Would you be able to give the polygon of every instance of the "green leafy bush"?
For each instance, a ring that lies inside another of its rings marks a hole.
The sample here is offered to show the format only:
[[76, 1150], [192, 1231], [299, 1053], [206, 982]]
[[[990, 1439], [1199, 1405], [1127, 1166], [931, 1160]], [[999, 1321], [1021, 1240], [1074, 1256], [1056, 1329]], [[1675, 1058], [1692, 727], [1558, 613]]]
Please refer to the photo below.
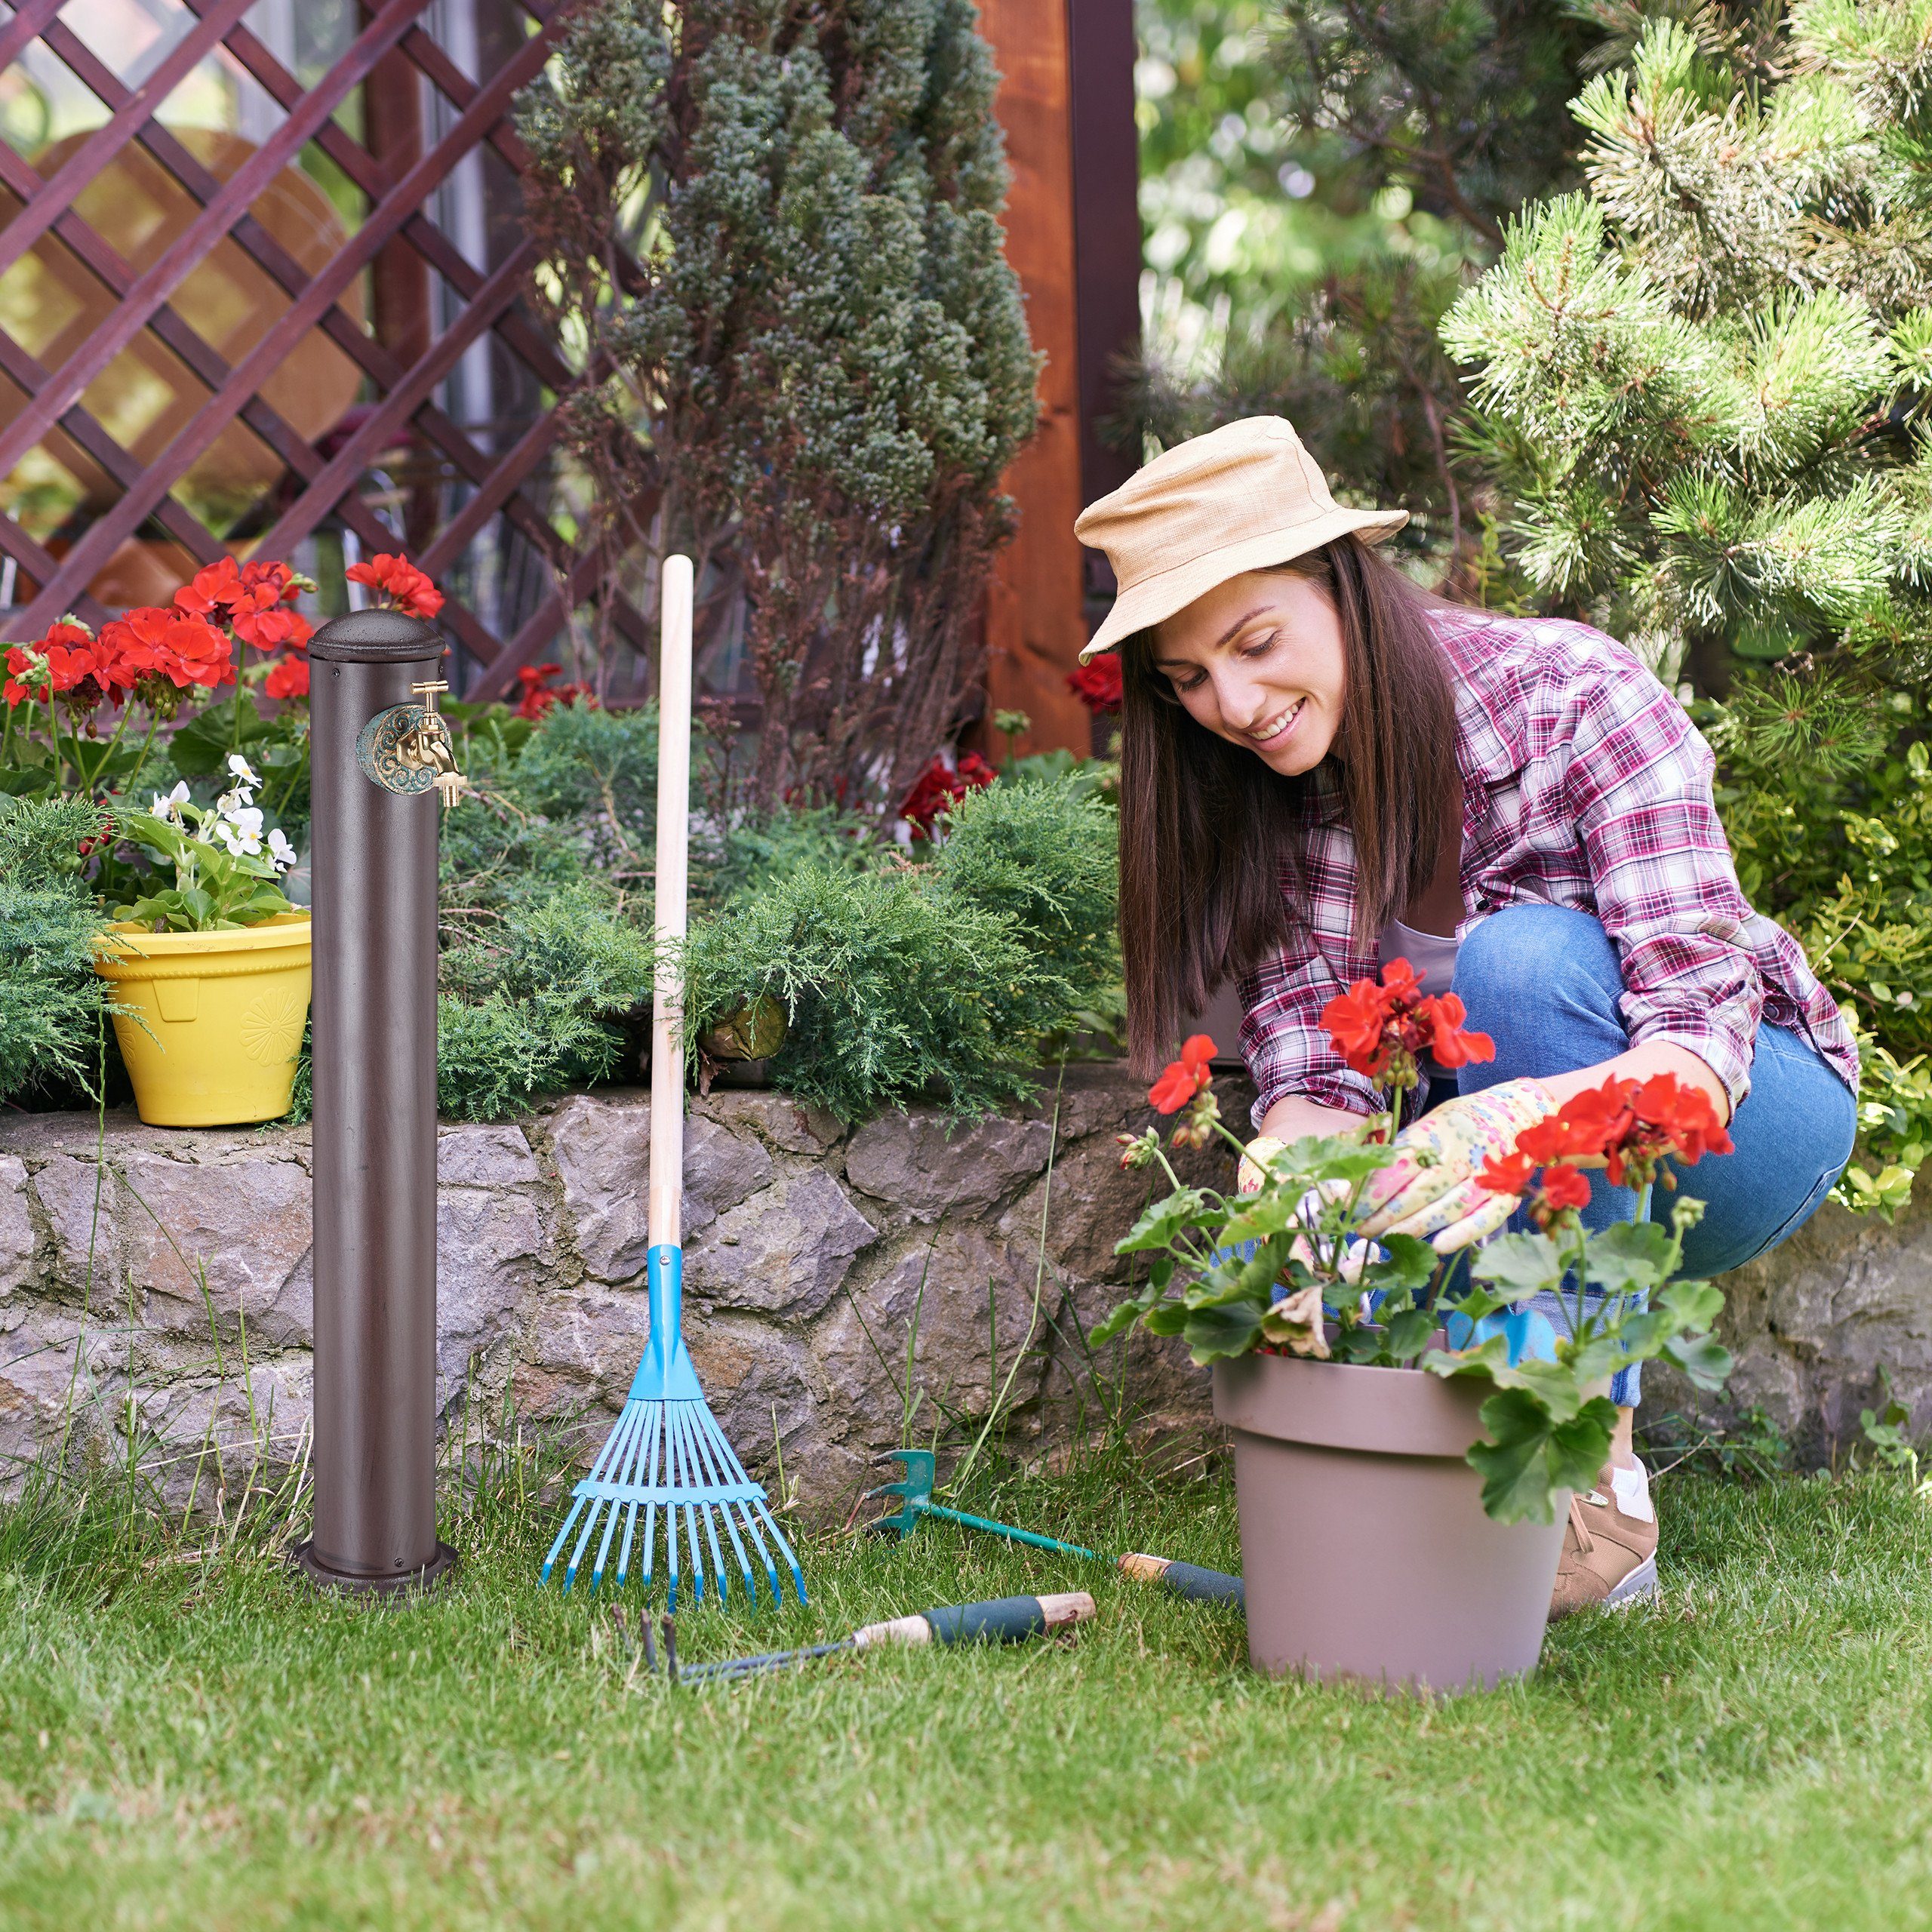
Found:
[[1531, 206], [1511, 228], [1501, 261], [1459, 301], [1443, 326], [1446, 345], [1475, 369], [1466, 454], [1502, 506], [1496, 553], [1524, 606], [1583, 617], [1631, 642], [1671, 683], [1682, 679], [1719, 758], [1718, 801], [1747, 894], [1799, 937], [1821, 977], [1866, 1035], [1863, 1159], [1839, 1189], [1848, 1205], [1896, 1212], [1932, 1139], [1924, 1060], [1932, 1040], [1932, 817], [1925, 800], [1932, 679], [1932, 91], [1926, 86], [1932, 0], [1797, 0], [1749, 51], [1685, 18], [1644, 25], [1626, 66], [1593, 79], [1575, 104], [1589, 190]]
[[[721, 0], [595, 0], [575, 9], [544, 78], [520, 97], [520, 127], [531, 152], [528, 223], [546, 257], [541, 293], [604, 379], [568, 401], [566, 435], [597, 486], [591, 516], [626, 549], [639, 493], [661, 491], [661, 541], [704, 559], [698, 648], [737, 645], [762, 701], [751, 792], [761, 814], [794, 798], [896, 800], [965, 715], [983, 657], [977, 612], [993, 553], [1012, 525], [1001, 478], [1036, 423], [1035, 364], [999, 217], [1008, 178], [993, 106], [998, 77], [969, 0], [821, 0], [809, 8]], [[636, 272], [611, 278], [612, 237], [630, 248]]]
[[109, 1003], [106, 985], [94, 971], [91, 940], [106, 922], [101, 909], [82, 878], [78, 846], [103, 829], [99, 810], [79, 800], [0, 798], [0, 1100], [9, 1100], [50, 1081], [93, 1091], [97, 1043]]
[[767, 816], [740, 814], [719, 833], [694, 851], [691, 890], [694, 902], [716, 907], [768, 887], [805, 865], [814, 864], [835, 871], [872, 872], [895, 864], [897, 848], [874, 838], [875, 823], [832, 805], [781, 808]]
[[633, 876], [648, 872], [654, 854], [658, 736], [657, 708], [654, 703], [619, 712], [580, 704], [557, 704], [545, 714], [504, 776], [505, 787], [518, 804], [552, 822], [569, 821], [587, 845], [590, 858], [605, 869]]
[[1074, 988], [1033, 958], [1011, 919], [933, 887], [915, 868], [884, 874], [838, 871], [811, 863], [694, 928], [686, 949], [687, 1011], [694, 1023], [770, 995], [786, 1008], [789, 1030], [771, 1069], [775, 1083], [851, 1123], [888, 1104], [936, 1097], [963, 1118], [980, 1115], [1029, 1091], [1027, 1048], [1072, 1005]]
[[444, 955], [438, 1009], [439, 1108], [447, 1115], [476, 1120], [503, 1118], [527, 1109], [534, 1098], [570, 1085], [608, 1079], [619, 1068], [628, 1043], [623, 1022], [651, 997], [654, 955], [650, 938], [614, 912], [609, 895], [586, 881], [527, 902], [497, 939], [472, 939]]
[[1054, 783], [997, 783], [959, 798], [946, 816], [944, 836], [929, 865], [937, 890], [1008, 918], [1036, 961], [1076, 986], [1090, 986], [1120, 974], [1115, 922], [1118, 897], [1117, 831], [1115, 811], [1088, 786], [1072, 780]]
[[928, 863], [884, 872], [810, 860], [741, 891], [724, 913], [696, 923], [685, 952], [687, 1017], [693, 1035], [712, 1019], [768, 995], [786, 1009], [789, 1031], [771, 1069], [774, 1083], [852, 1121], [886, 1106], [936, 1098], [961, 1118], [981, 1115], [1031, 1091], [1043, 1041], [1078, 1024], [1097, 981], [1115, 971], [1115, 814], [1082, 781], [1048, 783], [995, 786], [959, 802]]

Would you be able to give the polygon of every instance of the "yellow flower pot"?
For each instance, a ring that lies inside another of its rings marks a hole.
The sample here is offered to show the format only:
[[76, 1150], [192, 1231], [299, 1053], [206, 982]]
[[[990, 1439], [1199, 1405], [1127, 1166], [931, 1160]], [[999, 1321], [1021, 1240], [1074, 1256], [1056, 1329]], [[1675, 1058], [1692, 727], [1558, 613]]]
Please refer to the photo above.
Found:
[[112, 984], [117, 1003], [128, 1010], [114, 1016], [116, 1035], [134, 1085], [140, 1118], [147, 1124], [180, 1127], [241, 1124], [278, 1118], [288, 1111], [311, 994], [311, 921], [306, 912], [280, 915], [249, 928], [204, 933], [152, 932], [129, 921], [118, 922], [95, 941], [97, 971]]

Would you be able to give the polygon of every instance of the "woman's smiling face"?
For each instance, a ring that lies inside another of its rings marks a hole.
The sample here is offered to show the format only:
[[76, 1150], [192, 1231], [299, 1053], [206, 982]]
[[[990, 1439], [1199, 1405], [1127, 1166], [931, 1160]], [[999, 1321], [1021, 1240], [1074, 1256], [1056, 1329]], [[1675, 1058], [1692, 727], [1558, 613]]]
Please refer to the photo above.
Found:
[[1244, 746], [1284, 777], [1312, 771], [1332, 749], [1340, 728], [1345, 686], [1344, 651], [1340, 618], [1326, 591], [1307, 578], [1279, 571], [1255, 571], [1229, 579], [1161, 624], [1155, 632], [1152, 655], [1155, 669], [1168, 678], [1179, 702], [1199, 724], [1229, 742]]

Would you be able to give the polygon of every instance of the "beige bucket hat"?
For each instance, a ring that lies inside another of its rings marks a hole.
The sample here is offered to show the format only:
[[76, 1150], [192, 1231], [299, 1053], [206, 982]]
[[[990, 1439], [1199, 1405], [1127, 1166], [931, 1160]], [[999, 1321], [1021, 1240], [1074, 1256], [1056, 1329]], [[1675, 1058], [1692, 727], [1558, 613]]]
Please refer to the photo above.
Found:
[[1082, 663], [1174, 614], [1215, 586], [1244, 572], [1283, 562], [1352, 531], [1374, 543], [1403, 527], [1407, 512], [1347, 509], [1335, 504], [1325, 479], [1287, 419], [1267, 415], [1239, 420], [1164, 452], [1120, 488], [1088, 507], [1075, 522], [1077, 538], [1108, 556], [1119, 589], [1109, 614], [1079, 655]]

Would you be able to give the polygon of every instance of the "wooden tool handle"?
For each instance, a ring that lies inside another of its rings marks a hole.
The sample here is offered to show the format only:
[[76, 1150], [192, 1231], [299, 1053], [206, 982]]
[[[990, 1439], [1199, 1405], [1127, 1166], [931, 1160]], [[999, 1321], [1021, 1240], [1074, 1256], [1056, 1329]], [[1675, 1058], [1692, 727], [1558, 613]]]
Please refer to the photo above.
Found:
[[1095, 1614], [1095, 1603], [1089, 1592], [1078, 1592], [1038, 1596], [1026, 1595], [936, 1607], [921, 1614], [866, 1626], [854, 1634], [853, 1644], [861, 1649], [884, 1642], [913, 1643], [1014, 1642], [1090, 1619]]
[[648, 1235], [651, 1247], [680, 1244], [685, 1060], [681, 1007], [681, 946], [686, 933], [694, 576], [691, 558], [675, 554], [665, 558], [660, 581], [660, 651], [658, 682], [659, 728], [654, 918], [657, 960], [653, 1004], [651, 1103]]

